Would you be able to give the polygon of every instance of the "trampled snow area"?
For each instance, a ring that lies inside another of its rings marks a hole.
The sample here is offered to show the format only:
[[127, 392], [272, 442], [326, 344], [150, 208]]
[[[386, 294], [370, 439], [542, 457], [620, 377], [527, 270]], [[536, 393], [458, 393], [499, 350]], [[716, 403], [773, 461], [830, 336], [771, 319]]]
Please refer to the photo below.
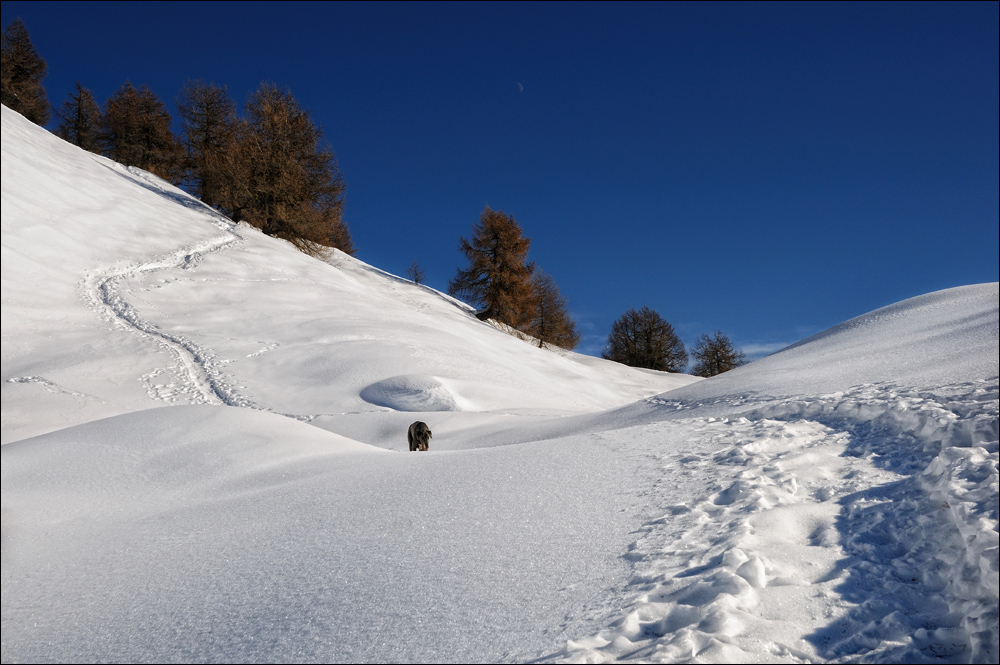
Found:
[[[753, 364], [709, 380], [638, 370], [571, 353], [541, 350], [478, 321], [464, 304], [340, 254], [327, 264], [225, 219], [153, 176], [78, 150], [2, 108], [2, 661], [334, 661], [997, 662], [998, 650], [998, 284], [974, 285], [922, 296], [863, 315]], [[406, 453], [406, 426], [423, 419], [434, 432], [429, 453]]]

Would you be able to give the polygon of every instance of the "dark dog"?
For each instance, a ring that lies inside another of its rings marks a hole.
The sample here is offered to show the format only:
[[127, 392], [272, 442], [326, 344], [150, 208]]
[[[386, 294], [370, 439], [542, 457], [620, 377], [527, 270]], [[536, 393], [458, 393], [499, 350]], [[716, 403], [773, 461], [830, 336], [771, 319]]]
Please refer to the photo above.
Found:
[[432, 434], [425, 422], [417, 421], [409, 426], [408, 433], [409, 451], [425, 451], [429, 450], [429, 439], [432, 438]]

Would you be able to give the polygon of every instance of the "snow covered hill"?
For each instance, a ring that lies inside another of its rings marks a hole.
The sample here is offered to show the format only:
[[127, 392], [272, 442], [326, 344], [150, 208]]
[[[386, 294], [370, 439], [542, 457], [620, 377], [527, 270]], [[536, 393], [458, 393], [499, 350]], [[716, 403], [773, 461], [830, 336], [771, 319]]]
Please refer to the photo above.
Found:
[[[223, 218], [151, 175], [78, 150], [2, 108], [2, 661], [153, 661], [732, 661], [996, 662], [998, 651], [998, 285], [976, 285], [923, 296], [866, 314], [744, 368], [705, 381], [632, 369], [575, 354], [539, 350], [474, 319], [464, 304], [340, 254], [328, 265]], [[405, 426], [419, 418], [434, 430], [430, 453], [405, 454]]]
[[[475, 319], [467, 306], [434, 290], [385, 273], [340, 253], [332, 266], [304, 256], [289, 245], [244, 226], [235, 226], [176, 188], [138, 169], [130, 169], [70, 146], [5, 108], [3, 112], [3, 443], [103, 417], [169, 404], [203, 403], [253, 407], [308, 420], [348, 420], [357, 413], [404, 411], [580, 413], [615, 406], [698, 380], [692, 377], [636, 370], [587, 356], [538, 350]], [[398, 436], [385, 446], [399, 448]]]

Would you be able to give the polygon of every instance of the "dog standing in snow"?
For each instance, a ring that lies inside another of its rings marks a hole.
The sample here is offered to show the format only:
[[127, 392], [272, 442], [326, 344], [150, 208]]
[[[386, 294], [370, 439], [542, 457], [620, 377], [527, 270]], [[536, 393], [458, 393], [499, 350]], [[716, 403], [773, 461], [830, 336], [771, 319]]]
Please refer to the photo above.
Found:
[[429, 439], [432, 438], [432, 434], [425, 422], [417, 421], [409, 426], [408, 433], [409, 451], [425, 451], [429, 450]]

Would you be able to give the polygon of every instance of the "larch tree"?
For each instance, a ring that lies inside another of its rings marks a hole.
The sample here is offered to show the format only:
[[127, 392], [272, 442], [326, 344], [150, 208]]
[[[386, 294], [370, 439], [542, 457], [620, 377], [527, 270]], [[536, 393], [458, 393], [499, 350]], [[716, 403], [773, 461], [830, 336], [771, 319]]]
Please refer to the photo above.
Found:
[[74, 91], [70, 93], [56, 114], [61, 119], [55, 133], [61, 138], [85, 150], [95, 153], [101, 153], [101, 133], [102, 121], [100, 108], [91, 91], [77, 82]]
[[426, 280], [426, 276], [425, 272], [421, 268], [416, 260], [414, 260], [408, 269], [407, 274], [414, 283], [418, 285]]
[[605, 348], [601, 354], [604, 358], [631, 366], [670, 372], [681, 372], [687, 367], [688, 356], [683, 343], [676, 334], [672, 326], [655, 311], [645, 306], [640, 310], [630, 309], [614, 322]]
[[103, 124], [102, 140], [105, 154], [116, 161], [127, 166], [137, 166], [176, 184], [182, 181], [183, 158], [181, 146], [170, 130], [171, 117], [162, 101], [147, 85], [137, 90], [130, 82], [126, 83], [107, 100], [102, 116]]
[[220, 197], [223, 209], [236, 221], [244, 221], [262, 230], [265, 234], [285, 239], [307, 254], [320, 255], [328, 248], [336, 248], [349, 254], [355, 253], [348, 228], [342, 218], [345, 183], [331, 149], [321, 141], [323, 132], [311, 122], [308, 111], [302, 108], [289, 91], [264, 82], [246, 103], [244, 119], [236, 123], [232, 134], [218, 158], [220, 166]]
[[694, 360], [693, 375], [705, 377], [712, 377], [745, 364], [746, 360], [743, 352], [735, 349], [730, 339], [720, 331], [716, 331], [712, 336], [703, 333], [698, 339], [695, 348], [691, 351]]
[[42, 81], [47, 73], [47, 65], [33, 45], [27, 30], [20, 18], [15, 18], [4, 31], [0, 43], [0, 102], [21, 114], [29, 120], [39, 125], [45, 125], [51, 117], [51, 110]]
[[236, 105], [225, 88], [199, 81], [188, 81], [181, 91], [176, 101], [181, 124], [180, 140], [185, 149], [188, 180], [198, 197], [208, 205], [216, 207], [222, 204], [222, 182], [220, 154], [225, 150], [235, 131], [237, 122]]
[[530, 319], [526, 331], [537, 339], [541, 349], [546, 343], [567, 349], [574, 349], [579, 342], [580, 336], [576, 329], [575, 323], [569, 315], [566, 298], [561, 293], [554, 279], [537, 268], [531, 278], [533, 297], [531, 301]]
[[533, 295], [531, 280], [534, 266], [526, 261], [530, 240], [523, 235], [522, 230], [513, 217], [501, 211], [495, 211], [486, 206], [481, 214], [479, 223], [474, 225], [471, 240], [460, 237], [460, 250], [469, 261], [469, 267], [459, 270], [449, 284], [449, 294], [466, 300], [482, 310], [482, 318], [491, 318], [521, 330], [530, 321]]

